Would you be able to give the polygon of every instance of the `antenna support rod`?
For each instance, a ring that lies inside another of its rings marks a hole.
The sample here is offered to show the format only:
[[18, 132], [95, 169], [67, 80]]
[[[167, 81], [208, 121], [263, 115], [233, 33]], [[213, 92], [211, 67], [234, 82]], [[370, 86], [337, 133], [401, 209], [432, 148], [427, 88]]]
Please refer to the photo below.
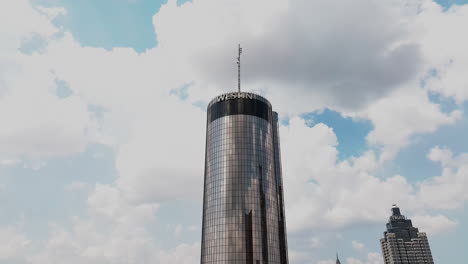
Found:
[[242, 53], [242, 49], [239, 43], [238, 50], [238, 56], [237, 60], [238, 68], [238, 91], [240, 94], [241, 90], [241, 72], [240, 68], [241, 64], [240, 58]]

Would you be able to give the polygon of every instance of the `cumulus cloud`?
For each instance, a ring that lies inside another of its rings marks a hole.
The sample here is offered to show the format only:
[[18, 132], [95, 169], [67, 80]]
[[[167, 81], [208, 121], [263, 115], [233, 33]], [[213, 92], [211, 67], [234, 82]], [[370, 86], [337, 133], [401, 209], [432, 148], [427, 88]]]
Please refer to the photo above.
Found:
[[[243, 71], [245, 89], [267, 95], [281, 115], [291, 117], [289, 125], [281, 127], [288, 232], [293, 234], [321, 227], [337, 230], [357, 224], [382, 222], [388, 217], [387, 206], [396, 203], [413, 210], [459, 208], [466, 203], [466, 157], [441, 148], [432, 149], [429, 158], [443, 167], [442, 175], [413, 185], [402, 174], [378, 178], [374, 172], [386, 161], [393, 159], [399, 150], [409, 145], [414, 135], [435, 132], [440, 126], [453, 124], [462, 117], [460, 111], [444, 113], [439, 105], [429, 100], [427, 91], [437, 92], [460, 103], [467, 99], [464, 41], [443, 28], [450, 27], [462, 33], [466, 7], [457, 7], [445, 12], [432, 1], [422, 0], [408, 5], [407, 1], [389, 1], [361, 0], [351, 3], [336, 1], [321, 2], [292, 0], [225, 1], [201, 0], [178, 6], [175, 0], [168, 1], [153, 18], [158, 37], [158, 47], [139, 54], [131, 49], [117, 48], [110, 51], [80, 46], [69, 32], [62, 32], [50, 21], [65, 11], [61, 9], [34, 9], [27, 0], [17, 0], [13, 5], [0, 3], [0, 116], [3, 128], [0, 134], [0, 160], [32, 160], [40, 163], [46, 159], [81, 152], [93, 141], [110, 145], [116, 152], [117, 180], [109, 184], [97, 184], [87, 199], [89, 216], [77, 219], [68, 230], [58, 224], [50, 226], [51, 234], [40, 253], [29, 255], [27, 263], [168, 263], [185, 264], [198, 262], [199, 243], [185, 243], [171, 249], [162, 249], [147, 227], [153, 224], [161, 204], [175, 198], [201, 200], [205, 114], [203, 110], [205, 103], [218, 92], [235, 89], [235, 50], [238, 39], [244, 46]], [[337, 159], [337, 139], [332, 129], [321, 123], [309, 128], [297, 113], [316, 111], [325, 107], [341, 111], [343, 115], [369, 119], [375, 127], [367, 138], [372, 149], [360, 156], [343, 161]], [[457, 222], [440, 215], [429, 217], [423, 212], [414, 218], [433, 233], [452, 230]], [[29, 239], [8, 229], [5, 236], [13, 237], [16, 244], [3, 250], [6, 256], [21, 256]], [[56, 93], [58, 79], [67, 82], [72, 94], [62, 99]], [[290, 252], [292, 262], [304, 263], [312, 257], [293, 248]], [[380, 254], [370, 253], [365, 261], [349, 258], [348, 263], [382, 263]], [[184, 86], [188, 87], [184, 99], [170, 92]], [[20, 49], [32, 40], [39, 40], [40, 46]], [[374, 148], [384, 148], [380, 155]], [[77, 183], [68, 188], [82, 188]], [[311, 239], [312, 246], [321, 244]], [[24, 16], [31, 20], [23, 24]]]
[[181, 235], [183, 230], [183, 226], [179, 224], [175, 226], [174, 231], [174, 235], [176, 239], [179, 239]]
[[310, 240], [310, 248], [319, 248], [323, 246], [321, 239], [318, 237], [312, 237]]
[[[205, 131], [205, 115], [200, 109], [182, 102], [174, 97], [170, 97], [165, 104], [160, 105], [151, 111], [157, 115], [146, 116], [135, 122], [133, 139], [119, 149], [117, 160], [117, 166], [121, 176], [118, 181], [119, 186], [135, 199], [150, 199], [158, 201], [177, 198], [195, 198], [200, 199], [202, 195], [202, 189], [203, 167], [203, 158]], [[158, 123], [152, 120], [158, 115]]]
[[55, 95], [56, 81], [56, 76], [49, 65], [49, 59], [38, 53], [27, 54], [21, 53], [21, 47], [28, 38], [36, 36], [47, 41], [52, 41], [60, 30], [50, 22], [56, 15], [61, 14], [60, 10], [51, 10], [43, 8], [38, 11], [30, 5], [29, 1], [20, 0], [12, 4], [2, 1], [0, 15], [0, 119], [2, 123], [2, 130], [0, 134], [0, 158], [11, 159], [25, 159], [37, 163], [50, 157], [70, 154], [83, 151], [86, 146], [94, 136], [94, 127], [93, 118], [87, 110], [86, 104], [81, 98], [74, 96], [68, 98], [60, 99]]
[[26, 236], [26, 235], [22, 233], [15, 227], [0, 227], [0, 261], [10, 261], [13, 259], [26, 253], [31, 242]]
[[[176, 23], [177, 17], [171, 18], [164, 14], [164, 9], [157, 17], [156, 23], [158, 32], [162, 31], [161, 39], [172, 43], [176, 41], [189, 41], [198, 47], [192, 63], [198, 65], [197, 69], [203, 80], [212, 81], [227, 90], [233, 86], [233, 67], [232, 44], [240, 40], [245, 47], [244, 52], [245, 85], [249, 89], [267, 89], [273, 100], [287, 96], [289, 100], [295, 99], [298, 103], [293, 107], [308, 110], [329, 106], [336, 108], [359, 108], [376, 99], [386, 95], [400, 84], [414, 77], [422, 63], [418, 43], [407, 41], [407, 26], [389, 4], [370, 0], [362, 0], [351, 3], [344, 3], [340, 1], [329, 1], [322, 3], [311, 1], [293, 1], [275, 0], [261, 5], [261, 9], [270, 9], [263, 16], [255, 17], [255, 26], [245, 25], [238, 26], [238, 21], [248, 20], [242, 12], [228, 12], [227, 9], [257, 8], [248, 1], [241, 1], [237, 4], [221, 4], [216, 1], [205, 1], [182, 7], [178, 13], [184, 13], [184, 30], [170, 30], [164, 27], [170, 25], [166, 20]], [[277, 100], [279, 106], [283, 106], [284, 100]], [[208, 5], [217, 7], [209, 9], [202, 8]], [[169, 30], [171, 38], [164, 38]], [[200, 35], [195, 42], [193, 40], [194, 35]], [[286, 6], [279, 10], [277, 6]]]
[[[444, 150], [437, 147], [431, 150], [428, 156], [434, 161], [442, 161], [455, 167], [442, 169], [442, 175], [416, 184], [411, 184], [402, 175], [395, 175], [385, 178], [381, 178], [374, 175], [374, 170], [378, 163], [373, 152], [368, 152], [361, 157], [339, 162], [337, 159], [336, 138], [332, 130], [323, 124], [318, 124], [313, 127], [307, 127], [303, 119], [292, 119], [288, 127], [281, 127], [282, 144], [285, 181], [285, 189], [286, 209], [288, 217], [288, 231], [293, 233], [316, 228], [335, 228], [339, 229], [353, 224], [372, 223], [383, 223], [389, 214], [388, 209], [391, 204], [396, 203], [405, 208], [420, 211], [435, 209], [450, 209], [461, 208], [467, 199], [465, 193], [461, 191], [466, 188], [466, 154], [462, 154], [454, 158], [449, 150]], [[449, 231], [456, 227], [456, 222], [443, 216], [427, 217], [420, 218], [433, 233], [445, 230]]]
[[30, 92], [19, 92], [20, 88], [13, 94], [3, 99], [0, 108], [0, 118], [4, 127], [0, 133], [0, 144], [1, 148], [0, 155], [7, 157], [18, 158], [24, 157], [34, 160], [75, 153], [83, 151], [93, 135], [92, 118], [83, 101], [76, 97], [60, 100], [52, 95]]
[[426, 206], [439, 209], [453, 209], [462, 208], [465, 203], [468, 199], [468, 195], [465, 191], [468, 185], [468, 179], [466, 176], [468, 172], [468, 153], [463, 153], [455, 157], [450, 150], [438, 147], [434, 147], [428, 155], [428, 158], [442, 165], [442, 175], [427, 180], [421, 183], [420, 186], [419, 198]]
[[419, 228], [420, 232], [425, 232], [430, 235], [435, 235], [452, 231], [458, 226], [458, 222], [450, 219], [443, 215], [439, 215], [433, 216], [426, 215], [422, 216], [415, 216], [411, 217], [412, 222]]
[[17, 165], [21, 162], [18, 160], [4, 159], [6, 160], [0, 160], [0, 166], [3, 167], [9, 167]]
[[[280, 133], [282, 138], [283, 164], [285, 179], [285, 194], [288, 218], [288, 231], [295, 232], [316, 227], [339, 228], [355, 223], [381, 221], [387, 218], [387, 206], [395, 202], [408, 203], [414, 190], [404, 177], [397, 175], [384, 179], [373, 176], [372, 172], [377, 162], [373, 152], [369, 152], [358, 158], [341, 162], [337, 161], [336, 137], [332, 130], [323, 124], [318, 124], [313, 127], [306, 126], [304, 120], [296, 118], [291, 120], [288, 127], [281, 127]], [[399, 189], [399, 193], [394, 193], [395, 189]]]
[[431, 102], [423, 90], [410, 87], [406, 87], [406, 89], [399, 90], [393, 95], [377, 101], [369, 107], [365, 113], [358, 114], [358, 116], [365, 117], [373, 121], [375, 129], [368, 134], [367, 141], [372, 145], [382, 147], [381, 161], [385, 161], [392, 160], [399, 151], [410, 144], [412, 137], [418, 134], [432, 133], [436, 131], [440, 126], [453, 124], [462, 117], [461, 111], [455, 110], [447, 114], [441, 112], [441, 106]]
[[[309, 1], [294, 1], [278, 0], [265, 2], [229, 1], [224, 2], [205, 0], [178, 6], [171, 1], [153, 18], [160, 44], [157, 48], [178, 64], [177, 74], [188, 77], [187, 83], [193, 82], [187, 92], [190, 101], [205, 101], [221, 90], [233, 90], [236, 81], [234, 55], [237, 43], [240, 39], [244, 46], [243, 71], [244, 89], [260, 92], [267, 95], [281, 115], [315, 111], [326, 107], [340, 111], [347, 115], [368, 119], [374, 124], [375, 130], [368, 136], [368, 142], [375, 147], [383, 146], [382, 161], [391, 160], [400, 149], [410, 144], [413, 135], [435, 132], [440, 126], [454, 124], [461, 116], [461, 112], [443, 113], [438, 105], [430, 101], [427, 95], [428, 88], [421, 89], [421, 83], [428, 83], [427, 73], [436, 66], [434, 57], [451, 58], [455, 53], [443, 53], [420, 39], [438, 38], [437, 33], [427, 30], [431, 16], [443, 14], [442, 8], [430, 0], [412, 1], [388, 1], [384, 3], [368, 0], [350, 3], [328, 0], [326, 4]], [[450, 25], [461, 30], [460, 23]]]
[[[383, 259], [381, 254], [372, 252], [367, 254], [367, 258], [366, 260], [362, 260], [350, 257], [348, 258], [346, 258], [346, 262], [342, 262], [348, 264], [383, 264]], [[322, 260], [317, 262], [317, 264], [334, 264], [337, 262], [334, 260], [328, 259], [330, 260]]]
[[346, 261], [347, 264], [383, 264], [383, 258], [381, 254], [377, 253], [368, 253], [367, 258], [367, 260], [362, 261], [358, 259], [352, 258], [347, 258]]
[[[25, 0], [17, 0], [14, 5], [3, 1], [1, 5], [0, 17], [2, 22], [0, 28], [0, 39], [1, 47], [0, 52], [3, 56], [15, 54], [18, 47], [20, 47], [23, 40], [32, 35], [39, 35], [47, 38], [58, 32], [58, 29], [51, 23], [51, 19], [60, 14], [62, 9], [53, 9], [42, 8], [40, 13], [28, 3], [30, 2]], [[24, 15], [21, 17], [16, 16], [19, 14]], [[27, 17], [27, 22], [23, 19]]]
[[328, 259], [330, 260], [322, 260], [317, 262], [317, 264], [336, 264], [336, 261], [334, 260]]
[[56, 224], [50, 226], [51, 235], [46, 242], [44, 249], [38, 253], [28, 257], [28, 263], [36, 264], [51, 263], [84, 263], [164, 263], [191, 264], [196, 262], [199, 258], [199, 244], [181, 244], [171, 249], [164, 250], [150, 234], [149, 225], [155, 225], [155, 215], [159, 207], [159, 204], [133, 204], [122, 196], [122, 192], [116, 188], [108, 185], [97, 185], [88, 200], [90, 211], [90, 218], [77, 218], [73, 224], [70, 231]]
[[292, 249], [288, 248], [288, 253], [289, 261], [292, 263], [302, 263], [308, 260], [309, 256], [308, 256], [307, 252], [299, 251]]
[[[421, 49], [425, 57], [425, 70], [429, 73], [425, 82], [428, 90], [441, 94], [446, 97], [453, 98], [459, 105], [468, 99], [468, 82], [463, 74], [468, 70], [468, 56], [465, 51], [468, 44], [468, 38], [458, 34], [462, 28], [468, 14], [468, 6], [464, 5], [454, 5], [444, 12], [441, 12], [442, 7], [431, 1], [423, 1], [420, 14], [414, 20], [414, 25], [421, 29], [430, 28], [431, 34], [419, 34], [415, 37], [420, 38], [422, 44]], [[424, 32], [423, 30], [418, 32]]]
[[359, 242], [359, 241], [354, 240], [351, 242], [353, 249], [358, 250], [362, 250], [366, 247], [365, 246], [364, 244]]

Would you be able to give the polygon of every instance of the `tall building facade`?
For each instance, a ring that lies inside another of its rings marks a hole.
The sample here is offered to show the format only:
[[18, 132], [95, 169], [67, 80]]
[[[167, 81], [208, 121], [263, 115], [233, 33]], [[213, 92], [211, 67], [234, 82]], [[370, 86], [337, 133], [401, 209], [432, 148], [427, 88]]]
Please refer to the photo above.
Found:
[[201, 259], [201, 264], [288, 264], [288, 259], [280, 150], [278, 130], [278, 117], [268, 100], [256, 94], [239, 92], [219, 95], [209, 103], [207, 111], [207, 127], [205, 161]]
[[384, 232], [384, 238], [381, 239], [381, 246], [385, 264], [432, 264], [434, 263], [426, 234], [423, 232], [419, 232], [418, 228], [413, 227], [411, 220], [402, 215], [399, 209], [395, 204], [392, 209], [392, 213], [387, 224], [387, 231]]

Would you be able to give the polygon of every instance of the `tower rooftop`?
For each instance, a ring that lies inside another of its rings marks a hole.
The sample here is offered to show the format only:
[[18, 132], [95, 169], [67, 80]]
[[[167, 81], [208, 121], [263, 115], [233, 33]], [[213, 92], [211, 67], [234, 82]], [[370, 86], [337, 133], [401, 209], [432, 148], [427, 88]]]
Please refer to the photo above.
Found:
[[264, 97], [260, 95], [254, 93], [246, 92], [227, 92], [229, 93], [224, 93], [213, 98], [208, 105], [208, 109], [214, 104], [224, 101], [236, 99], [245, 99], [258, 100], [263, 102], [267, 104], [270, 108], [272, 107], [270, 102]]

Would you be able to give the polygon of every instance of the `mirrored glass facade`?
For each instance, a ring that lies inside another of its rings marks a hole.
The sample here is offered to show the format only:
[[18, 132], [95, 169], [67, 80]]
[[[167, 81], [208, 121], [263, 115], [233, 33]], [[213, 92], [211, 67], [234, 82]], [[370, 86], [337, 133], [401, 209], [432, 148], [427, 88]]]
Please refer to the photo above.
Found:
[[264, 98], [257, 95], [245, 93], [232, 93], [216, 97], [208, 106], [204, 191], [201, 264], [284, 264], [288, 263], [281, 167], [277, 114], [273, 112], [270, 103]]

